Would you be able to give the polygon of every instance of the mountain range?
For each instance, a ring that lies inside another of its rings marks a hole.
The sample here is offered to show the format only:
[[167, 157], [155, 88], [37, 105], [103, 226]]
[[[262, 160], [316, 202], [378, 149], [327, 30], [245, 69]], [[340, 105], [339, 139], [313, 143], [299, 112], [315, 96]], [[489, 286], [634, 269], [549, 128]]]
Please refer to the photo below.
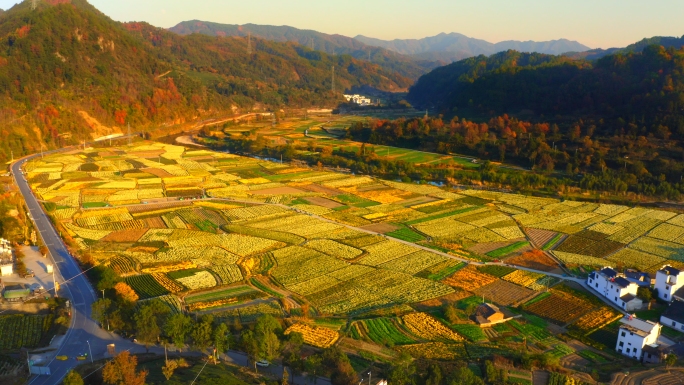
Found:
[[[246, 36], [250, 34], [267, 40], [283, 42], [293, 41], [305, 46], [330, 53], [349, 54], [359, 59], [367, 59], [370, 51], [372, 61], [382, 65], [382, 58], [386, 62], [400, 62], [407, 67], [401, 75], [411, 77], [415, 71], [421, 69], [425, 72], [437, 66], [477, 55], [489, 55], [510, 49], [524, 52], [535, 52], [558, 55], [567, 52], [575, 52], [586, 51], [590, 48], [577, 42], [563, 39], [540, 42], [528, 41], [508, 41], [493, 43], [456, 33], [442, 33], [436, 36], [419, 39], [397, 39], [389, 41], [372, 38], [359, 35], [353, 38], [335, 34], [327, 34], [311, 30], [303, 30], [288, 26], [278, 26], [247, 24], [243, 25], [215, 23], [195, 20], [181, 22], [169, 30], [182, 35], [197, 33], [213, 36]], [[407, 64], [412, 62], [414, 66]]]
[[480, 55], [491, 55], [502, 51], [513, 50], [521, 52], [533, 52], [557, 55], [567, 52], [576, 52], [589, 50], [590, 48], [575, 41], [563, 39], [539, 42], [531, 41], [505, 41], [497, 43], [491, 43], [484, 40], [472, 38], [458, 33], [440, 33], [439, 35], [418, 39], [397, 39], [389, 41], [359, 35], [353, 38], [368, 45], [382, 47], [403, 54], [426, 60], [439, 60], [449, 62]]

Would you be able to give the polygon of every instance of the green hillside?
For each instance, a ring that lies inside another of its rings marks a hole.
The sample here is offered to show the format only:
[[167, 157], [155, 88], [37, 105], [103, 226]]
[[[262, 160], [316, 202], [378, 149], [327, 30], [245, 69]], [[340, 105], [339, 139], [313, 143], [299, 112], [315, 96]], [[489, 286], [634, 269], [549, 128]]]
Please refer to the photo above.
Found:
[[293, 42], [312, 49], [330, 54], [349, 55], [357, 59], [371, 62], [378, 65], [385, 70], [397, 72], [401, 76], [415, 80], [430, 70], [446, 63], [438, 60], [422, 60], [404, 55], [382, 48], [366, 44], [358, 40], [346, 36], [327, 34], [311, 30], [304, 30], [286, 26], [276, 26], [249, 24], [241, 25], [225, 24], [194, 20], [182, 22], [168, 30], [181, 35], [188, 35], [194, 33], [222, 37], [241, 37], [246, 38], [249, 33], [253, 37], [276, 42]]
[[[5, 140], [0, 141], [0, 162], [8, 159], [12, 150], [15, 156], [38, 151], [41, 147], [52, 148], [121, 131], [129, 122], [134, 130], [164, 126], [225, 115], [227, 111], [243, 112], [253, 108], [271, 109], [286, 105], [291, 107], [334, 106], [341, 100], [341, 92], [350, 87], [365, 85], [387, 91], [406, 90], [412, 81], [367, 62], [357, 60], [347, 55], [331, 56], [293, 44], [252, 39], [253, 54], [247, 55], [247, 42], [243, 39], [220, 39], [203, 35], [181, 36], [143, 23], [123, 24], [113, 21], [83, 0], [40, 1], [37, 10], [31, 10], [30, 4], [21, 2], [0, 16], [0, 119]], [[331, 72], [334, 64], [337, 94], [331, 91]]]

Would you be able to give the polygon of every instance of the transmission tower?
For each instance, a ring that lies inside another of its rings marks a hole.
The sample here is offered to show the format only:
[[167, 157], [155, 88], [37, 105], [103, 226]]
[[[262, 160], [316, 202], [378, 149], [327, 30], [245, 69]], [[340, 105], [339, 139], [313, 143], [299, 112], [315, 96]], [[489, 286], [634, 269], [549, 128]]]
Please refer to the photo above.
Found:
[[248, 35], [248, 42], [247, 51], [248, 55], [250, 55], [252, 54], [251, 37], [251, 32], [249, 32]]
[[35, 10], [37, 8], [38, 0], [31, 0], [31, 10]]
[[332, 66], [332, 89], [331, 87], [333, 94], [335, 91], [335, 68], [336, 67]]
[[310, 41], [310, 46], [311, 50], [314, 50], [314, 41], [313, 37]]

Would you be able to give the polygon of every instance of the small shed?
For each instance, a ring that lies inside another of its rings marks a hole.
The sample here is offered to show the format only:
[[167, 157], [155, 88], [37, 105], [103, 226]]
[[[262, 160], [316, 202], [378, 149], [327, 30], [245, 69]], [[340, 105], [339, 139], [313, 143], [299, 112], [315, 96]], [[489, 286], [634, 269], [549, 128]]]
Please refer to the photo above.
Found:
[[481, 325], [499, 322], [503, 320], [505, 317], [498, 307], [492, 304], [487, 303], [483, 303], [476, 308], [475, 315], [475, 321]]
[[13, 274], [14, 273], [13, 268], [13, 264], [9, 263], [11, 264], [8, 264], [0, 265], [0, 276], [9, 276]]

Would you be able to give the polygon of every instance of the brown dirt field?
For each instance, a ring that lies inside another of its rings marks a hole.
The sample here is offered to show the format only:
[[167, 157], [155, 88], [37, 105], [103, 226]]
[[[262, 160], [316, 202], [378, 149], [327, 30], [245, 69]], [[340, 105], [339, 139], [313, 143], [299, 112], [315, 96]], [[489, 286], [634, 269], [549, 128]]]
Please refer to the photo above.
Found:
[[58, 202], [65, 198], [68, 198], [64, 196], [56, 196], [52, 198], [47, 201], [54, 202]]
[[296, 194], [300, 194], [305, 192], [301, 190], [293, 187], [277, 187], [279, 188], [274, 188], [259, 190], [250, 191], [249, 194], [260, 195], [277, 195]]
[[475, 253], [485, 254], [492, 251], [506, 246], [515, 242], [513, 241], [506, 241], [502, 242], [498, 242], [488, 243], [477, 244], [467, 249], [470, 251], [477, 252]]
[[377, 223], [368, 225], [360, 227], [363, 229], [383, 234], [397, 230], [400, 227], [387, 223]]
[[549, 272], [558, 268], [558, 266], [555, 261], [542, 252], [538, 251], [539, 252], [527, 252], [517, 256], [510, 258], [506, 259], [506, 263], [534, 269], [542, 271]]
[[345, 194], [346, 193], [342, 191], [337, 189], [326, 187], [316, 184], [308, 184], [310, 185], [300, 186], [300, 187], [305, 190], [314, 192], [318, 192], [331, 196], [343, 194]]
[[527, 228], [523, 230], [528, 236], [532, 242], [532, 244], [538, 247], [541, 247], [553, 238], [557, 233], [552, 231], [540, 229], [535, 229]]
[[428, 311], [433, 309], [436, 307], [441, 307], [446, 304], [450, 304], [458, 301], [464, 298], [471, 296], [471, 293], [464, 290], [459, 290], [457, 288], [455, 292], [441, 297], [425, 301], [412, 305], [418, 311]]
[[156, 168], [143, 168], [145, 169], [141, 169], [141, 171], [154, 175], [158, 177], [169, 177], [173, 175], [164, 170]]
[[[496, 282], [498, 279], [488, 274], [482, 273], [473, 266], [472, 265], [461, 269], [454, 274], [445, 279], [443, 282], [448, 285], [470, 291]], [[516, 285], [512, 285], [517, 287]]]
[[159, 228], [163, 229], [168, 227], [166, 225], [161, 218], [162, 217], [151, 217], [153, 218], [148, 218], [144, 219], [144, 220], [149, 228]]
[[535, 294], [535, 291], [525, 288], [519, 286], [509, 282], [501, 280], [497, 280], [492, 283], [481, 287], [473, 291], [476, 294], [480, 296], [484, 296], [485, 300], [489, 300], [501, 305], [508, 306], [515, 304]]
[[322, 197], [307, 197], [302, 199], [306, 200], [312, 204], [332, 209], [343, 206], [343, 204], [341, 204], [335, 201]]
[[103, 242], [135, 242], [144, 235], [147, 229], [135, 229], [133, 230], [125, 230], [113, 232], [108, 235], [101, 240]]

